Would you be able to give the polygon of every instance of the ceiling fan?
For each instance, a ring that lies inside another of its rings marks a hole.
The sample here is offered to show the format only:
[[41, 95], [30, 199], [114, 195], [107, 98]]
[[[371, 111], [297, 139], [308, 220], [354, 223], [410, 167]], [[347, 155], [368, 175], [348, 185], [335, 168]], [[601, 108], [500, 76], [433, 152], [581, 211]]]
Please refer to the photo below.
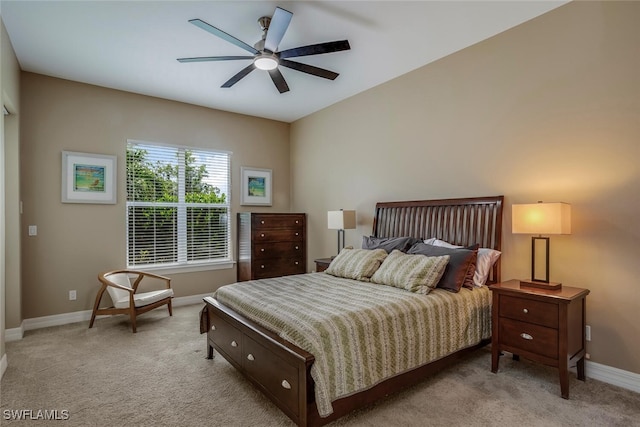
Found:
[[253, 56], [223, 56], [180, 58], [176, 59], [182, 63], [237, 60], [252, 60], [251, 64], [244, 68], [223, 84], [221, 88], [230, 88], [255, 69], [267, 70], [280, 94], [289, 91], [288, 85], [278, 67], [281, 66], [330, 80], [334, 80], [339, 74], [329, 70], [286, 59], [289, 58], [330, 53], [351, 49], [348, 40], [329, 42], [310, 45], [279, 51], [278, 47], [294, 14], [281, 8], [277, 7], [272, 17], [261, 17], [258, 21], [263, 31], [262, 39], [256, 43], [253, 47], [223, 31], [199, 19], [188, 20], [190, 23], [210, 33], [251, 53]]

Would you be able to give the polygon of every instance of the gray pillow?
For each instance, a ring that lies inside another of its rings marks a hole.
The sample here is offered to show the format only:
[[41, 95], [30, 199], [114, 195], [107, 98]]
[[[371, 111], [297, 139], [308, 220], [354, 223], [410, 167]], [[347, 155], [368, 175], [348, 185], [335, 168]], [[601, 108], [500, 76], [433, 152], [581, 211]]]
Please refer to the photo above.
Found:
[[410, 237], [395, 237], [383, 238], [371, 236], [363, 236], [362, 243], [362, 249], [384, 249], [387, 253], [391, 253], [394, 250], [399, 250], [406, 253], [415, 243], [421, 242], [421, 239]]
[[452, 292], [459, 292], [460, 288], [464, 286], [470, 289], [474, 288], [473, 279], [476, 265], [477, 253], [477, 245], [469, 248], [461, 248], [457, 249], [434, 246], [420, 242], [415, 244], [409, 249], [408, 254], [422, 254], [428, 256], [440, 256], [449, 255], [449, 262], [446, 267], [445, 271], [436, 287]]

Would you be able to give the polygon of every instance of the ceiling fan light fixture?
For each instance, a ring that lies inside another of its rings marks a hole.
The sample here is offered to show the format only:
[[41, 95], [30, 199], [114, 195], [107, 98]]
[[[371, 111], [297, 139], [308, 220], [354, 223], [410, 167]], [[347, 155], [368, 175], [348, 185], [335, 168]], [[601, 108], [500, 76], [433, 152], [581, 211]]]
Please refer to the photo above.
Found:
[[277, 57], [271, 54], [264, 53], [259, 55], [254, 59], [254, 63], [255, 67], [261, 70], [272, 70], [278, 67], [279, 63]]

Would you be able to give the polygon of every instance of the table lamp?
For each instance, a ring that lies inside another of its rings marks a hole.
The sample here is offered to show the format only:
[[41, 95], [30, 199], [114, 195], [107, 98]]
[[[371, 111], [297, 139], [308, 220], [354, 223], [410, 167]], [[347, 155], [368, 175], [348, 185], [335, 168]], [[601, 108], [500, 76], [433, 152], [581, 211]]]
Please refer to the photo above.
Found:
[[328, 211], [328, 229], [338, 229], [338, 254], [344, 248], [345, 242], [344, 229], [356, 229], [356, 210], [340, 210], [338, 211]]
[[[565, 203], [547, 203], [539, 202], [532, 204], [514, 204], [512, 207], [512, 233], [517, 234], [533, 234], [538, 236], [532, 236], [531, 257], [531, 280], [527, 281], [521, 281], [521, 285], [546, 289], [561, 289], [561, 283], [549, 282], [549, 237], [543, 237], [543, 235], [559, 234], [571, 234], [571, 208], [569, 204]], [[536, 278], [536, 260], [537, 246], [544, 243], [545, 271], [544, 278]]]

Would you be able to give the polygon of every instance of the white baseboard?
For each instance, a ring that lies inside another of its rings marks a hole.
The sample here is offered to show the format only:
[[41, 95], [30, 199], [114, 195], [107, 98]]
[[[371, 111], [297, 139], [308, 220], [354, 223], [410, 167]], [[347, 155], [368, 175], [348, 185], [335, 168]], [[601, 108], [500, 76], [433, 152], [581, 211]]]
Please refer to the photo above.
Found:
[[8, 366], [6, 353], [5, 353], [0, 360], [0, 379], [2, 378]]
[[22, 339], [24, 335], [24, 320], [18, 328], [5, 329], [5, 342], [18, 341]]
[[594, 379], [624, 388], [635, 392], [640, 393], [640, 375], [632, 372], [601, 364], [589, 361], [586, 361], [585, 366], [585, 374], [587, 379]]
[[[10, 341], [7, 337], [11, 335], [11, 341], [16, 340], [22, 339], [25, 331], [33, 330], [47, 327], [64, 325], [66, 324], [89, 321], [93, 310], [80, 311], [40, 317], [28, 319], [24, 320], [20, 328], [14, 328], [5, 331], [5, 340]], [[177, 297], [173, 299], [172, 304], [175, 307], [202, 303], [203, 298], [212, 294], [204, 294], [200, 295], [194, 295], [182, 297]], [[108, 316], [99, 316], [96, 318], [106, 317]]]

